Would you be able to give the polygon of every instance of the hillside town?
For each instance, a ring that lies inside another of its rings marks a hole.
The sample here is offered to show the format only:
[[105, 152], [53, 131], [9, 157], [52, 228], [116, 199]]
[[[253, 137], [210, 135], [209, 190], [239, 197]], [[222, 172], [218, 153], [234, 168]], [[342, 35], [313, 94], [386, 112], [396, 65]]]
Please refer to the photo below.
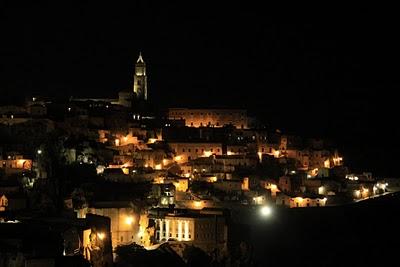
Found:
[[183, 266], [197, 255], [203, 255], [216, 266], [250, 266], [251, 244], [245, 241], [246, 229], [241, 227], [254, 214], [265, 221], [277, 211], [289, 212], [301, 209], [328, 209], [333, 206], [352, 205], [358, 202], [392, 193], [400, 190], [400, 180], [390, 177], [378, 177], [369, 171], [355, 172], [330, 139], [303, 137], [268, 127], [243, 108], [175, 106], [162, 111], [152, 105], [150, 88], [144, 55], [139, 53], [132, 78], [133, 86], [107, 98], [74, 98], [62, 99], [36, 95], [27, 96], [24, 102], [0, 107], [0, 266], [53, 266], [63, 261], [68, 266], [111, 266], [129, 260], [127, 254], [149, 263], [156, 258], [174, 263], [170, 266]]

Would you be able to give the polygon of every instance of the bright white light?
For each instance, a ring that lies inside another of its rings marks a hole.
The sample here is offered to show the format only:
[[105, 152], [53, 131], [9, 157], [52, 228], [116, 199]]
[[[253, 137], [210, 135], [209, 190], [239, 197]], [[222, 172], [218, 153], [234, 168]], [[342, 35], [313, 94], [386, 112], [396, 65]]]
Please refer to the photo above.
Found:
[[40, 150], [37, 150], [37, 154], [42, 154], [42, 150], [38, 149]]
[[202, 202], [200, 201], [194, 201], [194, 205], [196, 208], [200, 208], [202, 206]]
[[125, 222], [127, 225], [131, 225], [133, 223], [134, 219], [134, 218], [130, 216], [126, 218]]
[[98, 238], [101, 240], [103, 240], [105, 238], [105, 234], [103, 233], [97, 233]]
[[272, 210], [270, 207], [266, 206], [265, 206], [261, 208], [260, 211], [261, 215], [265, 217], [269, 216], [270, 214], [271, 216]]
[[157, 170], [161, 170], [162, 169], [162, 165], [161, 164], [157, 164], [156, 166], [155, 164], [155, 169]]
[[204, 157], [210, 157], [212, 154], [212, 152], [210, 151], [205, 151], [203, 154]]

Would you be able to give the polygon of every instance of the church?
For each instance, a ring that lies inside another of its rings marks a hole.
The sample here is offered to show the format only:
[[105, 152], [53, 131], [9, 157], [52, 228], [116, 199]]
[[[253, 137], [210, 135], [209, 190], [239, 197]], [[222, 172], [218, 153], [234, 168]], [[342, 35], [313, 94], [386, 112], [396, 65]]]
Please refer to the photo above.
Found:
[[133, 79], [133, 87], [123, 90], [118, 93], [118, 98], [74, 98], [70, 101], [79, 102], [96, 102], [100, 104], [108, 103], [113, 105], [117, 105], [136, 111], [145, 110], [148, 106], [148, 90], [146, 68], [146, 64], [140, 52], [137, 60], [135, 64]]
[[119, 92], [118, 97], [118, 101], [112, 104], [118, 104], [125, 107], [131, 107], [136, 104], [141, 104], [141, 102], [146, 102], [148, 99], [148, 92], [147, 81], [146, 66], [141, 53], [140, 53], [135, 65], [133, 80], [133, 88]]

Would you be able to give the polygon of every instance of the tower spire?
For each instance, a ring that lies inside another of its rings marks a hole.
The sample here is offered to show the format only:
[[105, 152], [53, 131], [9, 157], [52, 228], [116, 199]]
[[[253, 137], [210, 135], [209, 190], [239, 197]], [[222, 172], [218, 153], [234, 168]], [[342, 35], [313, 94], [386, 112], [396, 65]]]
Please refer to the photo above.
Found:
[[143, 59], [141, 52], [140, 52], [136, 63], [135, 66], [134, 80], [133, 89], [135, 95], [137, 99], [147, 100], [147, 82], [146, 69], [146, 65]]
[[144, 63], [144, 61], [142, 57], [141, 50], [139, 53], [139, 56], [137, 60], [137, 63]]

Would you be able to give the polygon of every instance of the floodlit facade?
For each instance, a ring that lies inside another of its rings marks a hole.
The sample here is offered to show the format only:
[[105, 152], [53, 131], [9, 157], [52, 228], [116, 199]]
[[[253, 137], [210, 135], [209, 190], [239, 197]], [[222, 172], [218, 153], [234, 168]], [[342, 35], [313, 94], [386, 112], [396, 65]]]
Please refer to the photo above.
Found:
[[291, 196], [284, 194], [279, 194], [276, 200], [276, 204], [286, 206], [290, 208], [299, 208], [318, 207], [322, 207], [326, 206], [327, 198], [323, 196], [311, 195], [297, 195]]
[[135, 96], [139, 99], [147, 100], [148, 96], [147, 91], [147, 83], [146, 66], [141, 53], [140, 53], [136, 63], [135, 66], [134, 80], [133, 89]]
[[20, 172], [28, 171], [32, 169], [32, 160], [28, 159], [26, 159], [21, 155], [9, 155], [4, 159], [0, 159], [0, 169], [3, 169], [6, 175], [17, 173], [22, 173]]
[[185, 120], [185, 125], [189, 127], [222, 127], [226, 125], [232, 125], [237, 128], [242, 129], [248, 129], [248, 119], [246, 110], [236, 109], [201, 109], [179, 108], [170, 108], [168, 114], [168, 118], [171, 120]]
[[220, 249], [226, 247], [227, 237], [227, 227], [225, 219], [223, 216], [216, 215], [196, 214], [168, 214], [163, 218], [156, 219], [156, 239], [158, 242], [171, 241], [175, 240], [185, 242], [185, 241], [206, 251], [207, 252], [212, 252], [215, 248]]
[[200, 157], [208, 157], [212, 155], [222, 155], [222, 143], [205, 143], [201, 142], [197, 143], [181, 142], [171, 142], [169, 144], [172, 150], [175, 154], [174, 160], [178, 163], [184, 163], [196, 159]]
[[116, 207], [120, 205], [118, 203], [114, 205], [111, 202], [106, 205], [111, 207], [93, 207], [80, 209], [78, 212], [78, 218], [86, 218], [86, 214], [90, 213], [93, 214], [103, 216], [110, 218], [111, 222], [111, 229], [112, 247], [115, 248], [119, 245], [138, 241], [139, 224], [139, 220], [140, 216], [133, 208], [127, 207]]

